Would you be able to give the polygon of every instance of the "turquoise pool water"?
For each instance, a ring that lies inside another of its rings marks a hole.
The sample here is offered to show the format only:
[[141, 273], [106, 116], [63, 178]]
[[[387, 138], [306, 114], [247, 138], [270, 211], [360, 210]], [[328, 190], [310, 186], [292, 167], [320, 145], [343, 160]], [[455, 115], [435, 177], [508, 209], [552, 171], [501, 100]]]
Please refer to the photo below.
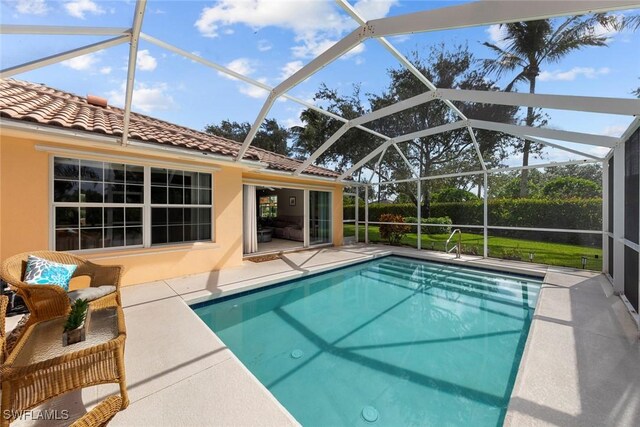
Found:
[[194, 306], [194, 310], [300, 423], [306, 426], [409, 426], [452, 426], [456, 425], [495, 426], [502, 423], [528, 331], [540, 286], [537, 279], [397, 257], [388, 257], [298, 280], [257, 292]]

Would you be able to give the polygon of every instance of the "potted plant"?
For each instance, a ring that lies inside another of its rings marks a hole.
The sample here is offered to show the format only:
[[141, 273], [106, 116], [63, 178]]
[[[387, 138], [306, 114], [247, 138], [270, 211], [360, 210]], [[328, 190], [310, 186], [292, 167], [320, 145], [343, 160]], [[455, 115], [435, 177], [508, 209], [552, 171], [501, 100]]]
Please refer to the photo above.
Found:
[[64, 326], [63, 337], [63, 346], [71, 345], [72, 344], [86, 340], [85, 329], [85, 320], [87, 320], [87, 315], [89, 304], [87, 300], [81, 299], [77, 299], [72, 305], [68, 316]]

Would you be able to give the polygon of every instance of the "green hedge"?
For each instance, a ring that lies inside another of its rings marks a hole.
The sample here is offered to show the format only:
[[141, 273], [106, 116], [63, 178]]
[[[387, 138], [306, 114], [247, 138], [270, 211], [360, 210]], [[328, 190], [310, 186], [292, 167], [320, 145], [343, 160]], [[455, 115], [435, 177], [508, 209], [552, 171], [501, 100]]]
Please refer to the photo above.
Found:
[[[602, 226], [602, 201], [598, 198], [592, 199], [571, 199], [557, 200], [535, 199], [495, 199], [488, 202], [489, 225], [500, 226], [600, 230]], [[432, 203], [428, 213], [430, 217], [450, 217], [453, 224], [478, 225], [483, 225], [483, 201], [479, 201], [444, 203]], [[380, 215], [389, 213], [409, 217], [416, 217], [416, 206], [410, 203], [400, 204], [380, 204], [374, 203], [369, 205], [369, 220], [374, 222], [379, 221]], [[600, 236], [594, 235], [582, 235], [562, 233], [545, 233], [544, 240], [568, 243], [576, 243], [597, 245], [600, 241]], [[492, 230], [490, 234], [495, 235], [532, 239], [536, 238], [532, 232], [506, 231]], [[354, 219], [354, 205], [344, 205], [344, 219]], [[364, 222], [364, 208], [360, 208], [359, 212], [360, 220]], [[427, 216], [425, 211], [422, 216]]]
[[[446, 234], [451, 233], [451, 226], [452, 222], [449, 217], [429, 217], [427, 218], [422, 218], [420, 223], [433, 224], [442, 224], [444, 227], [432, 226], [422, 226], [422, 233], [431, 234]], [[404, 217], [404, 222], [416, 224], [418, 221], [417, 217]]]

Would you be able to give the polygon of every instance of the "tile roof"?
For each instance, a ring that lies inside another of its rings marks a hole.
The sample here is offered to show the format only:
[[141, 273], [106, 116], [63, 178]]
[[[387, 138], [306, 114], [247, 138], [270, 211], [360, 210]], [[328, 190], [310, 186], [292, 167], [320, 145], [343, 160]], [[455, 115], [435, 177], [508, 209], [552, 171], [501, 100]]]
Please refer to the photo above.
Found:
[[[0, 117], [32, 122], [40, 124], [114, 136], [122, 137], [124, 110], [113, 106], [101, 107], [88, 104], [86, 98], [39, 84], [11, 79], [0, 79]], [[198, 131], [132, 112], [130, 122], [129, 139], [202, 151], [224, 156], [236, 157], [242, 144], [232, 140]], [[267, 164], [269, 169], [292, 172], [300, 166], [301, 161], [255, 147], [249, 147], [243, 159], [263, 162]], [[310, 166], [305, 170], [305, 174], [334, 178], [338, 176], [338, 172], [315, 166]]]

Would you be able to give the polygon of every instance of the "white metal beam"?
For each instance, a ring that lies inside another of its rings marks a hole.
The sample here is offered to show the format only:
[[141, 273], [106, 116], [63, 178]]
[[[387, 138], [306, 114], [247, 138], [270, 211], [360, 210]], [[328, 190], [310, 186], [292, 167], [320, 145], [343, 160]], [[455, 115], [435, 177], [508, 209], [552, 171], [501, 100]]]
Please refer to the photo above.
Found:
[[[297, 71], [274, 88], [276, 94], [279, 95], [289, 90], [326, 66], [342, 55], [360, 44], [365, 37], [366, 31], [362, 28], [358, 28], [349, 34]], [[320, 16], [318, 19], [322, 19]]]
[[[417, 178], [421, 181], [424, 181], [457, 177], [490, 174], [499, 173], [517, 170], [528, 169], [545, 168], [581, 164], [586, 164], [601, 163], [601, 160], [589, 160], [585, 159], [583, 160], [575, 160], [563, 162], [554, 162], [524, 166], [517, 166], [489, 169], [485, 171], [481, 170], [462, 172], [458, 172], [447, 174], [429, 176]], [[387, 181], [376, 184], [376, 182], [370, 185], [387, 185], [408, 182], [413, 182], [417, 180], [414, 178], [410, 179]]]
[[12, 67], [6, 68], [0, 71], [0, 78], [6, 78], [11, 76], [40, 68], [49, 65], [57, 63], [93, 52], [101, 50], [127, 42], [130, 38], [129, 34], [116, 37], [110, 39], [60, 53]]
[[[384, 37], [378, 37], [377, 41], [388, 51], [408, 70], [432, 92], [436, 89], [435, 85], [422, 73], [400, 52]], [[336, 0], [339, 5], [355, 20], [361, 25], [366, 25], [365, 19], [349, 4], [347, 0]], [[472, 140], [477, 156], [484, 170], [486, 168], [480, 148], [477, 142], [472, 128], [468, 126], [468, 132]], [[443, 99], [444, 103], [453, 111], [460, 120], [467, 120], [467, 118], [450, 100]]]
[[251, 128], [240, 149], [236, 158], [236, 162], [242, 160], [246, 152], [265, 118], [274, 102], [276, 97], [273, 91], [269, 93], [269, 94]]
[[[263, 89], [268, 92], [273, 91], [273, 87], [259, 81], [246, 76], [214, 62], [201, 57], [185, 50], [143, 33], [141, 33], [140, 38], [148, 42], [201, 64], [238, 79], [244, 82]], [[318, 112], [324, 115], [340, 121], [346, 124], [349, 120], [329, 111], [323, 109], [311, 103], [286, 93], [281, 95], [284, 98]], [[355, 125], [354, 127], [386, 140], [388, 137], [361, 125]]]
[[403, 135], [393, 138], [396, 143], [398, 143], [433, 135], [451, 131], [465, 127], [469, 125], [468, 121], [460, 120], [462, 121], [453, 122], [419, 131]]
[[294, 171], [293, 175], [298, 175], [302, 172], [309, 166], [314, 163], [317, 158], [329, 148], [343, 135], [350, 129], [349, 121], [341, 127], [321, 146], [310, 156]]
[[468, 126], [467, 129], [470, 136], [472, 140], [474, 147], [475, 150], [481, 165], [482, 169], [485, 170], [487, 169], [483, 157], [481, 153], [480, 148], [475, 135], [473, 128], [470, 126]]
[[145, 11], [147, 0], [137, 0], [132, 23], [130, 46], [128, 66], [125, 99], [123, 125], [122, 145], [125, 146], [127, 144], [129, 131], [131, 111], [132, 100], [135, 81], [135, 74], [140, 34]]
[[400, 156], [408, 168], [411, 174], [412, 175], [417, 178], [418, 176], [419, 178], [419, 174], [415, 172], [415, 171], [407, 158], [397, 145], [398, 144], [394, 144], [391, 146], [393, 146]]
[[598, 113], [628, 115], [640, 115], [640, 99], [578, 96], [535, 94], [512, 92], [491, 91], [448, 89], [436, 89], [436, 96], [448, 100], [479, 103], [515, 106], [522, 106]]
[[533, 127], [513, 125], [480, 120], [470, 119], [469, 124], [475, 128], [507, 133], [521, 137], [534, 136], [583, 144], [607, 147], [612, 147], [619, 139], [606, 136], [554, 129]]
[[31, 25], [0, 25], [0, 34], [29, 35], [81, 35], [96, 36], [121, 35], [129, 32], [131, 28], [103, 27], [75, 26]]
[[250, 145], [262, 122], [268, 113], [275, 99], [312, 75], [333, 61], [359, 44], [360, 44], [366, 33], [362, 28], [358, 28], [329, 48], [275, 87], [272, 93], [263, 106], [248, 135], [243, 144], [237, 159], [240, 160]]
[[640, 1], [613, 0], [587, 1], [566, 1], [501, 0], [497, 1], [481, 1], [455, 6], [367, 21], [372, 37], [380, 37], [392, 35], [445, 30], [524, 21], [531, 21], [563, 16], [581, 15], [591, 13], [640, 8]]
[[384, 150], [393, 144], [440, 133], [462, 128], [468, 125], [466, 121], [459, 121], [416, 132], [391, 139], [382, 144], [342, 174], [337, 179], [338, 181], [342, 180], [350, 176], [358, 169], [364, 165]]
[[385, 117], [392, 115], [405, 110], [431, 101], [437, 98], [435, 92], [426, 92], [404, 100], [368, 113], [351, 120], [352, 125], [358, 125], [366, 123]]
[[572, 149], [567, 147], [544, 140], [530, 136], [527, 136], [524, 138], [536, 143], [537, 143], [558, 149], [567, 152], [589, 158], [595, 160], [599, 161], [603, 161], [605, 159], [581, 151]]

